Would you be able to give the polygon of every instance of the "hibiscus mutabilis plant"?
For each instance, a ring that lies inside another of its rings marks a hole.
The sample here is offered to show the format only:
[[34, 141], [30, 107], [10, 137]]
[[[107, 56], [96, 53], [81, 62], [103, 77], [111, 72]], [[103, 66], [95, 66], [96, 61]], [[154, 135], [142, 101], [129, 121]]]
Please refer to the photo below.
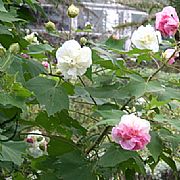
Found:
[[[169, 15], [164, 9], [161, 18], [157, 17], [156, 24], [162, 24], [155, 29], [152, 25], [141, 26], [133, 32], [131, 39], [132, 43], [132, 49], [128, 51], [123, 51], [124, 41], [110, 37], [106, 42], [94, 43], [83, 38], [80, 43], [72, 38], [75, 32], [71, 30], [67, 40], [57, 47], [41, 41], [36, 33], [24, 34], [24, 37], [20, 32], [18, 44], [11, 46], [11, 54], [6, 43], [2, 43], [3, 52], [0, 65], [1, 71], [1, 100], [0, 104], [1, 130], [1, 161], [5, 163], [0, 167], [5, 172], [3, 176], [13, 176], [13, 178], [58, 179], [68, 180], [73, 179], [83, 180], [110, 179], [128, 178], [133, 179], [137, 174], [145, 176], [147, 165], [153, 171], [158, 162], [162, 160], [166, 162], [176, 174], [177, 170], [175, 159], [180, 158], [176, 154], [179, 144], [179, 115], [174, 114], [180, 101], [178, 76], [171, 79], [167, 77], [162, 77], [160, 72], [164, 67], [175, 68], [177, 61], [175, 60], [179, 51], [178, 42], [174, 41], [173, 37], [179, 26], [179, 21], [173, 8], [169, 7], [173, 11]], [[143, 62], [153, 61], [157, 67], [153, 68], [153, 72], [144, 72], [137, 68], [128, 66], [130, 59], [137, 59], [135, 66]], [[58, 33], [53, 23], [45, 23], [46, 28], [50, 35], [57, 37]], [[78, 15], [79, 9], [73, 5], [68, 10], [71, 19]], [[170, 54], [166, 49], [174, 49]], [[12, 136], [8, 134], [11, 127]], [[168, 43], [162, 39], [167, 38]], [[53, 63], [55, 58], [58, 63]], [[78, 104], [78, 108], [73, 107]], [[82, 117], [87, 117], [84, 121]]]

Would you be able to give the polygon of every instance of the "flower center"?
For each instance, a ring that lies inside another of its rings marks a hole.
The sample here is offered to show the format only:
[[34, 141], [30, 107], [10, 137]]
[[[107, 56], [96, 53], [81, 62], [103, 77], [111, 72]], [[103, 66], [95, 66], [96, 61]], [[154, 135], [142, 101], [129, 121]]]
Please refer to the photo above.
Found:
[[152, 36], [148, 34], [149, 35], [143, 36], [145, 37], [140, 40], [143, 44], [147, 44], [153, 42], [153, 37]]

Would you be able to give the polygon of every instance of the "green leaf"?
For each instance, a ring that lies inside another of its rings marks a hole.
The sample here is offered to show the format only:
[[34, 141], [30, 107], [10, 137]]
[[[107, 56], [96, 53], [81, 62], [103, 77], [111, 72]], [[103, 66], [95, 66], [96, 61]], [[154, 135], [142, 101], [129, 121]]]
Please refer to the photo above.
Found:
[[1, 143], [1, 153], [0, 160], [3, 161], [11, 161], [15, 164], [16, 164], [20, 166], [22, 164], [23, 160], [23, 159], [22, 155], [25, 154], [26, 148], [25, 142], [18, 142], [8, 141], [10, 142], [5, 142]]
[[106, 68], [107, 69], [117, 70], [119, 68], [111, 61], [113, 60], [110, 60], [104, 57], [101, 57], [94, 49], [92, 52], [92, 56], [93, 62], [94, 64], [98, 64], [102, 67]]
[[118, 124], [120, 120], [118, 119], [107, 119], [105, 120], [101, 120], [100, 122], [96, 123], [96, 126], [103, 125], [105, 125], [114, 126]]
[[104, 119], [106, 120], [102, 120], [99, 122], [95, 124], [98, 125], [102, 125], [104, 124], [109, 125], [113, 125], [111, 126], [117, 125], [120, 121], [121, 116], [125, 114], [123, 111], [117, 110], [111, 109], [113, 110], [97, 110], [97, 111], [103, 119]]
[[70, 82], [66, 82], [66, 81], [62, 83], [63, 88], [64, 88], [69, 95], [74, 95], [74, 88], [75, 88]]
[[63, 137], [52, 136], [52, 137], [48, 145], [48, 154], [51, 156], [59, 156], [66, 153], [76, 150], [78, 150], [78, 147], [70, 140]]
[[5, 25], [0, 25], [0, 34], [2, 34], [11, 35], [12, 37], [12, 33], [8, 30], [10, 28], [5, 26]]
[[[21, 113], [21, 110], [18, 108], [14, 106], [7, 105], [7, 106], [0, 105], [0, 123], [3, 123], [8, 120], [12, 119], [12, 121], [15, 121], [16, 117], [15, 119], [15, 114], [16, 115]], [[11, 118], [13, 118], [14, 116], [14, 119]], [[2, 125], [1, 128], [3, 127]]]
[[152, 58], [149, 53], [144, 53], [146, 54], [142, 54], [138, 55], [137, 60], [138, 63], [141, 63], [143, 61], [148, 61], [152, 60]]
[[164, 115], [161, 114], [157, 115], [154, 117], [154, 120], [163, 124], [163, 125], [166, 124], [170, 125], [175, 129], [179, 131], [180, 131], [180, 123], [179, 119], [174, 119], [176, 118], [172, 119], [170, 118], [166, 119], [168, 118]]
[[119, 119], [120, 121], [121, 116], [125, 114], [123, 111], [117, 110], [111, 109], [113, 110], [97, 110], [98, 113], [105, 119]]
[[159, 92], [158, 95], [158, 99], [162, 101], [168, 100], [172, 99], [170, 100], [175, 99], [180, 100], [180, 89], [170, 87], [166, 87], [165, 86], [164, 91]]
[[128, 92], [122, 88], [123, 89], [117, 89], [117, 86], [115, 85], [105, 85], [107, 86], [99, 87], [87, 87], [86, 89], [93, 97], [100, 98], [111, 98], [120, 99], [124, 99], [129, 97]]
[[15, 57], [14, 61], [13, 62], [8, 70], [8, 73], [11, 74], [16, 74], [16, 80], [22, 84], [25, 84], [25, 80], [26, 81], [32, 78], [37, 76], [42, 73], [42, 74], [46, 74], [47, 72], [41, 63], [38, 62], [34, 60], [29, 59], [29, 60], [18, 57]]
[[47, 172], [39, 176], [39, 180], [59, 180], [59, 177], [56, 176], [55, 172]]
[[26, 176], [25, 178], [20, 172], [16, 173], [15, 173], [13, 177], [14, 178], [17, 180], [26, 180]]
[[111, 35], [110, 37], [105, 43], [106, 46], [111, 49], [116, 49], [120, 50], [124, 48], [124, 44], [126, 40], [127, 39], [114, 39]]
[[130, 159], [134, 159], [139, 168], [143, 173], [144, 169], [144, 165], [143, 162], [139, 156], [137, 152], [132, 151], [128, 151], [123, 149], [119, 146], [112, 145], [107, 151], [100, 159], [98, 163], [100, 166], [105, 167], [115, 167], [117, 165]]
[[162, 141], [157, 133], [158, 132], [153, 132], [155, 131], [151, 132], [151, 141], [147, 146], [147, 147], [152, 155], [152, 156], [156, 162], [157, 160], [158, 162], [158, 159], [163, 150], [163, 146]]
[[46, 131], [53, 133], [58, 133], [62, 134], [67, 137], [71, 138], [72, 134], [83, 135], [85, 135], [86, 131], [79, 123], [79, 122], [71, 118], [67, 112], [66, 111], [62, 111], [59, 113], [57, 113], [53, 116], [48, 117], [47, 113], [45, 112], [40, 112], [36, 118], [35, 122], [38, 124], [36, 125], [46, 129]]
[[88, 79], [92, 81], [92, 66], [89, 68], [88, 68], [85, 74], [85, 75]]
[[134, 180], [135, 178], [135, 171], [130, 169], [127, 169], [125, 172], [125, 176], [126, 180]]
[[30, 91], [25, 88], [19, 83], [15, 82], [12, 86], [11, 90], [13, 91], [11, 92], [17, 96], [25, 98], [30, 97], [32, 95]]
[[177, 172], [177, 168], [175, 162], [172, 158], [173, 157], [169, 157], [162, 153], [161, 156], [161, 157], [163, 160], [164, 161], [171, 167], [174, 172]]
[[147, 53], [152, 51], [147, 49], [142, 49], [134, 48], [133, 49], [127, 52], [124, 52], [129, 55], [142, 54], [147, 54]]
[[60, 174], [63, 180], [71, 180], [75, 178], [76, 177], [78, 177], [78, 180], [95, 180], [97, 179], [93, 172], [92, 165], [83, 157], [79, 151], [72, 151], [74, 152], [67, 153], [59, 157], [59, 159], [57, 165], [58, 170], [59, 168], [59, 173], [57, 174]]
[[35, 77], [27, 82], [26, 85], [28, 89], [34, 92], [38, 101], [41, 105], [45, 105], [45, 107], [47, 111], [49, 116], [55, 114], [55, 113], [64, 109], [68, 109], [69, 105], [69, 100], [67, 95], [63, 88], [59, 85], [57, 85], [57, 82], [53, 80], [48, 79], [41, 77]]
[[168, 103], [170, 101], [159, 101], [158, 102], [157, 97], [152, 97], [151, 101], [149, 105], [149, 109], [154, 109], [152, 108], [160, 107]]
[[23, 21], [22, 19], [16, 18], [14, 14], [10, 12], [4, 12], [0, 11], [0, 20], [6, 22], [10, 22]]
[[4, 92], [1, 92], [0, 95], [0, 104], [5, 105], [12, 105], [20, 108], [25, 110], [26, 108], [25, 103], [25, 99], [23, 99], [17, 96], [14, 96]]
[[35, 54], [39, 54], [43, 53], [47, 51], [51, 51], [55, 48], [52, 47], [48, 44], [40, 44], [38, 45], [29, 45], [28, 49], [28, 51], [29, 49], [28, 54], [32, 55]]
[[107, 98], [124, 99], [129, 98], [133, 96], [134, 96], [137, 98], [142, 96], [146, 93], [151, 93], [164, 91], [164, 88], [161, 87], [158, 81], [152, 81], [147, 83], [142, 77], [135, 74], [134, 74], [130, 76], [130, 80], [129, 83], [122, 87], [122, 85], [121, 84], [107, 85], [106, 85], [102, 87], [87, 87], [86, 89], [93, 97], [100, 98]]
[[160, 85], [162, 84], [158, 81], [154, 80], [155, 81], [151, 81], [147, 83], [146, 88], [146, 92], [153, 93], [161, 93], [162, 91], [162, 93], [166, 90]]
[[143, 81], [137, 81], [131, 80], [127, 86], [123, 88], [123, 91], [128, 92], [128, 94], [130, 97], [134, 96], [138, 98], [139, 97], [143, 96], [145, 92], [146, 84], [143, 79]]
[[4, 4], [2, 0], [0, 0], [0, 11], [3, 12], [7, 12], [7, 11], [4, 6]]
[[14, 59], [14, 56], [12, 54], [8, 53], [7, 53], [2, 57], [0, 59], [0, 71], [5, 71], [9, 68], [12, 63]]

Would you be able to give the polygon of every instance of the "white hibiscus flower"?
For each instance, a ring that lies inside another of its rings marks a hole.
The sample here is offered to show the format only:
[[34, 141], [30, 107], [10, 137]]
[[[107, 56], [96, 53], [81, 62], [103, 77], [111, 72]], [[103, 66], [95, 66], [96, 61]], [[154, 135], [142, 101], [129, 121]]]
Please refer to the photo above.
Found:
[[26, 141], [28, 144], [28, 153], [35, 158], [37, 158], [44, 155], [47, 155], [47, 147], [49, 139], [44, 137], [42, 134], [41, 136], [42, 132], [38, 130], [34, 130], [30, 132], [29, 133], [29, 134], [26, 139]]
[[147, 25], [145, 26], [141, 25], [138, 29], [134, 31], [131, 38], [131, 42], [139, 49], [148, 49], [153, 51], [154, 52], [158, 52], [159, 50], [159, 44], [162, 40], [161, 39], [161, 35], [159, 31], [155, 31], [153, 27], [151, 25]]
[[90, 48], [85, 46], [81, 48], [80, 44], [77, 41], [73, 40], [68, 40], [70, 41], [66, 41], [57, 51], [56, 54], [57, 62], [58, 60], [57, 66], [58, 68], [61, 72], [65, 79], [76, 79], [78, 75], [79, 76], [83, 75], [90, 66], [91, 66], [92, 62], [92, 53]]

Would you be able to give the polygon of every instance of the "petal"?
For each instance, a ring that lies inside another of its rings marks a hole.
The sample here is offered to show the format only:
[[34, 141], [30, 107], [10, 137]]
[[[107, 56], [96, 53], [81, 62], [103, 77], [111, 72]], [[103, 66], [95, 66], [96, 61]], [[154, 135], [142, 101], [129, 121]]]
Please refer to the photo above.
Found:
[[132, 140], [123, 140], [125, 141], [121, 140], [120, 139], [119, 143], [123, 149], [129, 150], [133, 150], [134, 146], [135, 148], [136, 143], [131, 141]]

